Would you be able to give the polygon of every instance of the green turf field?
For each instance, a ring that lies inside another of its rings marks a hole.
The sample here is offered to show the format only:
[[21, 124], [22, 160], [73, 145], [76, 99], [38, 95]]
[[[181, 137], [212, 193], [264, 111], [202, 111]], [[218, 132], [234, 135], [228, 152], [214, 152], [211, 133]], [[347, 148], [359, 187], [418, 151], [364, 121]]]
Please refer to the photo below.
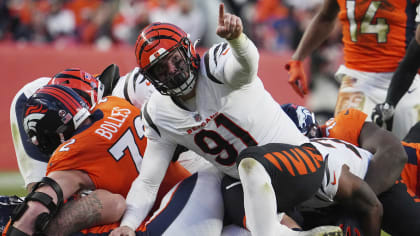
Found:
[[26, 195], [26, 191], [24, 188], [24, 183], [22, 178], [19, 173], [20, 172], [0, 172], [0, 195], [11, 195], [24, 196]]

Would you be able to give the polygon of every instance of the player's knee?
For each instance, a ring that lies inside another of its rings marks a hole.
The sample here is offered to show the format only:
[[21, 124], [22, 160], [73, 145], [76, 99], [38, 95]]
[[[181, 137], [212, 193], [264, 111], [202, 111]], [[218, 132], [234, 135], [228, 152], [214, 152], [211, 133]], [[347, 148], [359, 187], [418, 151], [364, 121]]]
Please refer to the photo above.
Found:
[[251, 173], [257, 166], [259, 164], [258, 161], [251, 157], [244, 157], [246, 158], [242, 158], [239, 164], [238, 169], [244, 173], [247, 174]]

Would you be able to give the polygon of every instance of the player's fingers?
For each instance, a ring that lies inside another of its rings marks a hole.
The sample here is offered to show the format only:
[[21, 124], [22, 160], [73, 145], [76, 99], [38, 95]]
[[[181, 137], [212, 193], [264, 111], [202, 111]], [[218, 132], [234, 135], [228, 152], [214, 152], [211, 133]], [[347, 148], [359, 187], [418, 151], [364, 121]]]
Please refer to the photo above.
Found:
[[295, 80], [290, 80], [288, 81], [290, 85], [291, 85], [293, 89], [299, 96], [303, 98], [303, 95], [300, 89], [297, 81]]
[[219, 21], [218, 19], [219, 25], [223, 26], [224, 24], [224, 17], [225, 19], [224, 14], [224, 5], [222, 2], [219, 6]]
[[240, 17], [235, 17], [235, 32], [236, 34], [240, 32], [242, 28], [242, 23]]
[[229, 14], [225, 14], [224, 19], [224, 24], [223, 26], [226, 33], [229, 32], [229, 29], [231, 22], [230, 23], [231, 18], [230, 20], [230, 16]]
[[301, 81], [302, 92], [305, 96], [308, 92], [308, 89], [307, 84], [304, 79], [303, 81]]

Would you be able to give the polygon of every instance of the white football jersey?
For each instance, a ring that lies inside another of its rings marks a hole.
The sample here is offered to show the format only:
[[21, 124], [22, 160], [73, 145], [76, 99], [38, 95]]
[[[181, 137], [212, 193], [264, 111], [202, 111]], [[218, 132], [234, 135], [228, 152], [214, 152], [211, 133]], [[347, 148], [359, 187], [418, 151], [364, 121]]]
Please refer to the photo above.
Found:
[[324, 158], [325, 166], [325, 171], [321, 186], [313, 197], [301, 204], [303, 207], [316, 208], [326, 207], [333, 204], [335, 195], [336, 195], [343, 166], [347, 165], [351, 173], [363, 179], [367, 172], [369, 163], [372, 157], [372, 154], [366, 150], [341, 140], [328, 138], [321, 138], [319, 139], [311, 139], [311, 144], [314, 145]]
[[146, 128], [146, 135], [149, 139], [169, 145], [181, 145], [204, 157], [225, 173], [233, 177], [239, 177], [236, 165], [236, 159], [240, 151], [249, 146], [260, 145], [277, 142], [298, 145], [308, 141], [307, 137], [301, 134], [297, 128], [280, 106], [265, 89], [261, 80], [257, 77], [250, 83], [237, 88], [233, 88], [227, 84], [224, 72], [225, 61], [232, 53], [227, 43], [222, 43], [213, 46], [204, 56], [201, 62], [199, 76], [196, 83], [195, 100], [195, 111], [190, 111], [169, 96], [165, 96], [158, 93], [153, 94], [143, 110], [143, 116]]
[[128, 101], [135, 106], [140, 109], [144, 102], [148, 100], [153, 92], [156, 90], [152, 84], [144, 78], [144, 76], [140, 72], [138, 66], [131, 71], [119, 79], [112, 92], [113, 96], [124, 98]]

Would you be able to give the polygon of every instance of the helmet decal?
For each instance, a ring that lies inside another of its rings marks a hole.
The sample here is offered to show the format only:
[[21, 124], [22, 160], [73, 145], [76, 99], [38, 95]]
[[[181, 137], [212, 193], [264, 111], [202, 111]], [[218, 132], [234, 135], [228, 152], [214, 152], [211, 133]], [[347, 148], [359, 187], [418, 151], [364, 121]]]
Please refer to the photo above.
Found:
[[33, 113], [45, 113], [47, 110], [48, 109], [41, 104], [37, 104], [39, 105], [30, 106], [26, 111], [25, 116], [26, 116]]

